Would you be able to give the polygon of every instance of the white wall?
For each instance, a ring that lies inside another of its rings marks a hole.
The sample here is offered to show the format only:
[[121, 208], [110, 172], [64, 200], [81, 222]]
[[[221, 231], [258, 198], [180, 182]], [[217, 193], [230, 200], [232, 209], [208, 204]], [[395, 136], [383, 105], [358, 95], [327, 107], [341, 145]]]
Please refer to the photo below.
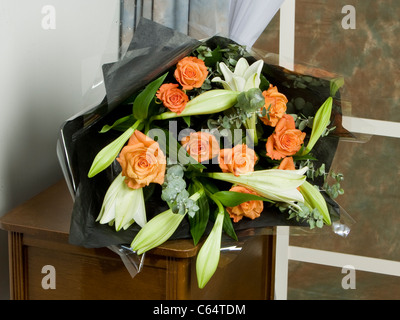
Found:
[[[0, 216], [63, 178], [56, 154], [56, 143], [59, 129], [63, 121], [90, 105], [97, 103], [104, 97], [104, 87], [101, 83], [101, 65], [106, 62], [114, 61], [117, 57], [119, 26], [119, 0], [46, 0], [0, 0], [0, 197]], [[9, 299], [7, 233], [0, 230], [0, 299]]]

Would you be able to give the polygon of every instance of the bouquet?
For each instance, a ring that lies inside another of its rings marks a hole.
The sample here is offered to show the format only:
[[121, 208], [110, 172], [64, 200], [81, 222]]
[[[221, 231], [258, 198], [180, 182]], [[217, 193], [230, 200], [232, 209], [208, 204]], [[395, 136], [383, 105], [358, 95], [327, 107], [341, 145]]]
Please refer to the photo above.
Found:
[[[277, 225], [283, 221], [313, 229], [331, 225], [338, 214], [338, 207], [333, 199], [344, 192], [340, 185], [343, 175], [329, 171], [338, 138], [333, 136], [335, 116], [340, 110], [334, 105], [342, 80], [325, 81], [309, 76], [301, 76], [267, 64], [249, 54], [243, 47], [225, 38], [215, 37], [204, 42], [192, 42], [183, 50], [171, 49], [175, 57], [170, 60], [167, 52], [163, 71], [155, 76], [151, 72], [143, 71], [153, 79], [145, 85], [127, 90], [122, 98], [104, 101], [97, 110], [108, 109], [100, 122], [97, 111], [87, 127], [96, 128], [78, 145], [87, 147], [87, 142], [102, 135], [108, 137], [107, 142], [93, 148], [80, 168], [80, 185], [76, 190], [74, 213], [79, 212], [79, 219], [72, 219], [71, 230], [83, 230], [81, 224], [91, 225], [78, 235], [89, 246], [129, 243], [132, 250], [141, 255], [170, 239], [192, 237], [194, 245], [202, 243], [196, 262], [198, 285], [202, 289], [215, 272], [219, 262], [222, 234], [238, 241], [237, 230]], [[95, 239], [108, 238], [109, 242], [90, 242], [95, 229]], [[74, 136], [76, 142], [82, 131]], [[95, 204], [93, 197], [101, 201]], [[127, 68], [132, 73], [137, 69]]]

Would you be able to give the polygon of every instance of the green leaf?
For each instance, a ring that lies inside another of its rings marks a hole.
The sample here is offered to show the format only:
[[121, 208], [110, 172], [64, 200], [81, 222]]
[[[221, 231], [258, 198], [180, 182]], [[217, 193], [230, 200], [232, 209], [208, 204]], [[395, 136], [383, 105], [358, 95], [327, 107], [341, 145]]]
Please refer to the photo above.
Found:
[[221, 49], [218, 45], [216, 49], [214, 49], [211, 53], [211, 55], [207, 55], [207, 56], [204, 60], [205, 64], [207, 67], [211, 67], [215, 66], [215, 64], [222, 60], [222, 56]]
[[187, 125], [189, 127], [190, 127], [191, 121], [191, 117], [189, 116], [184, 116], [183, 119]]
[[261, 83], [260, 84], [260, 90], [263, 91], [268, 90], [270, 85], [270, 83], [267, 79], [262, 73], [260, 76]]
[[213, 196], [223, 204], [224, 206], [229, 207], [234, 207], [240, 205], [240, 204], [248, 201], [257, 200], [263, 201], [272, 202], [271, 200], [258, 196], [251, 194], [237, 192], [231, 191], [222, 191], [215, 193]]
[[192, 218], [189, 215], [190, 230], [194, 243], [196, 246], [203, 235], [207, 225], [209, 217], [209, 205], [207, 197], [204, 191], [204, 188], [201, 183], [195, 180], [189, 187], [188, 191], [191, 195], [197, 192], [201, 193], [201, 195], [197, 202], [199, 209]]
[[[238, 242], [238, 238], [235, 231], [232, 220], [229, 214], [226, 209], [222, 206], [221, 208], [223, 208], [224, 212], [223, 231], [230, 237], [234, 240]], [[219, 212], [223, 210], [222, 209], [218, 209], [211, 213], [210, 214], [210, 220], [215, 222]], [[216, 198], [213, 199], [217, 201], [219, 200], [214, 199]]]
[[168, 72], [162, 76], [148, 84], [144, 90], [137, 96], [133, 104], [132, 113], [135, 118], [141, 120], [147, 119], [149, 106], [151, 102], [154, 98], [157, 91], [160, 87], [168, 74]]
[[[111, 125], [105, 125], [100, 131], [100, 133], [104, 133], [110, 131], [108, 130], [114, 129], [122, 125], [122, 124], [126, 124], [129, 127], [131, 127], [134, 123], [136, 120], [133, 115], [129, 115], [129, 116], [124, 117], [117, 120], [110, 126]], [[126, 129], [128, 129], [127, 127]]]
[[[297, 155], [293, 156], [293, 160], [296, 162], [297, 161], [307, 160], [315, 161], [319, 160], [310, 154], [303, 155], [299, 155], [295, 154]], [[299, 154], [301, 154], [300, 151]]]
[[224, 216], [223, 229], [226, 234], [230, 237], [236, 241], [238, 241], [238, 238], [234, 229], [232, 221], [228, 212], [225, 209]]
[[206, 191], [207, 192], [211, 194], [215, 194], [215, 193], [219, 192], [219, 190], [215, 184], [211, 181], [208, 179], [200, 177], [198, 177], [198, 179], [202, 184]]

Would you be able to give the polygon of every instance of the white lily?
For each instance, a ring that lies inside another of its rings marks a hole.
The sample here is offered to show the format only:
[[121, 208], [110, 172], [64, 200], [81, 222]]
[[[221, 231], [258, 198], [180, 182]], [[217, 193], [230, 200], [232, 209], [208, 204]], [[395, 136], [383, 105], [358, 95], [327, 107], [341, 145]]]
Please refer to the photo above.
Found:
[[305, 167], [299, 170], [281, 170], [275, 169], [255, 171], [237, 176], [230, 173], [209, 173], [208, 176], [212, 178], [244, 186], [254, 191], [259, 195], [273, 201], [287, 203], [293, 205], [297, 202], [304, 202], [304, 198], [300, 191], [296, 189], [303, 184], [306, 179], [304, 175], [307, 171], [309, 167]]
[[101, 224], [115, 224], [115, 229], [118, 231], [122, 229], [126, 230], [131, 225], [135, 222], [142, 227], [147, 223], [146, 216], [145, 205], [142, 188], [138, 189], [132, 189], [127, 186], [124, 181], [125, 178], [120, 173], [109, 187], [104, 198], [100, 213], [96, 220]]
[[227, 67], [225, 63], [221, 62], [219, 65], [222, 73], [224, 77], [224, 81], [219, 77], [212, 78], [212, 82], [219, 82], [223, 84], [224, 89], [229, 90], [242, 92], [254, 88], [259, 88], [261, 82], [260, 77], [262, 69], [264, 63], [263, 60], [259, 60], [254, 63], [250, 66], [245, 58], [240, 58], [237, 63], [233, 72]]

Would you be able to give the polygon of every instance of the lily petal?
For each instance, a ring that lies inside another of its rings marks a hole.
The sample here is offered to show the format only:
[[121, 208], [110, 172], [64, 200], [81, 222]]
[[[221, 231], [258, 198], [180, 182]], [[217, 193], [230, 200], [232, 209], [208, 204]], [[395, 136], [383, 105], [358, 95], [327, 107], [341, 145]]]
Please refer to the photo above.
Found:
[[212, 82], [217, 82], [222, 84], [225, 90], [229, 90], [234, 91], [236, 90], [230, 86], [227, 82], [223, 80], [219, 77], [217, 77], [212, 79]]
[[136, 193], [141, 191], [141, 189], [131, 189], [123, 182], [121, 186], [117, 196], [115, 200], [115, 225], [117, 232], [124, 227], [129, 221], [133, 219], [133, 214], [136, 210], [137, 203], [136, 199], [138, 194]]
[[207, 175], [212, 178], [236, 184], [242, 185], [258, 193], [259, 195], [274, 201], [292, 204], [295, 202], [304, 202], [304, 196], [296, 189], [303, 184], [306, 179], [304, 173], [309, 169], [306, 167], [300, 170], [266, 170], [256, 171], [238, 176], [236, 176], [230, 173], [211, 173]]
[[233, 83], [235, 90], [233, 91], [237, 91], [241, 92], [244, 91], [245, 83], [246, 85], [246, 80], [242, 77], [235, 75], [233, 77], [232, 85]]
[[104, 198], [100, 213], [95, 222], [99, 222], [101, 224], [106, 224], [110, 222], [115, 219], [115, 199], [118, 193], [121, 183], [123, 183], [124, 178], [120, 173], [114, 180], [108, 189]]
[[219, 77], [213, 78], [211, 82], [221, 82], [226, 90], [230, 90], [242, 92], [254, 88], [259, 88], [261, 82], [260, 77], [264, 63], [262, 59], [255, 62], [250, 66], [245, 58], [240, 58], [236, 64], [234, 73], [227, 67], [225, 63], [221, 62], [219, 65], [222, 73], [224, 77], [224, 81]]
[[243, 91], [247, 91], [253, 88], [258, 88], [260, 85], [261, 81], [259, 77], [259, 74], [255, 73], [248, 78], [247, 79], [245, 84], [243, 87]]
[[259, 60], [255, 62], [245, 71], [244, 78], [248, 79], [251, 75], [256, 74], [261, 75], [262, 69], [264, 64], [263, 60]]
[[147, 223], [147, 219], [146, 214], [144, 197], [143, 193], [143, 189], [137, 189], [140, 190], [140, 194], [138, 193], [136, 201], [137, 201], [137, 205], [136, 210], [133, 214], [133, 219], [139, 226], [143, 228], [146, 223]]
[[246, 59], [244, 58], [240, 58], [237, 63], [234, 72], [234, 74], [241, 77], [245, 77], [245, 74], [249, 68], [249, 65]]
[[143, 189], [131, 189], [124, 183], [125, 177], [120, 173], [114, 180], [107, 191], [103, 201], [102, 207], [96, 221], [102, 224], [115, 224], [116, 231], [123, 229], [125, 230], [136, 221], [142, 228], [146, 222], [146, 214], [143, 193]]
[[231, 82], [233, 75], [233, 74], [229, 68], [227, 67], [225, 63], [221, 62], [219, 66], [226, 82]]

